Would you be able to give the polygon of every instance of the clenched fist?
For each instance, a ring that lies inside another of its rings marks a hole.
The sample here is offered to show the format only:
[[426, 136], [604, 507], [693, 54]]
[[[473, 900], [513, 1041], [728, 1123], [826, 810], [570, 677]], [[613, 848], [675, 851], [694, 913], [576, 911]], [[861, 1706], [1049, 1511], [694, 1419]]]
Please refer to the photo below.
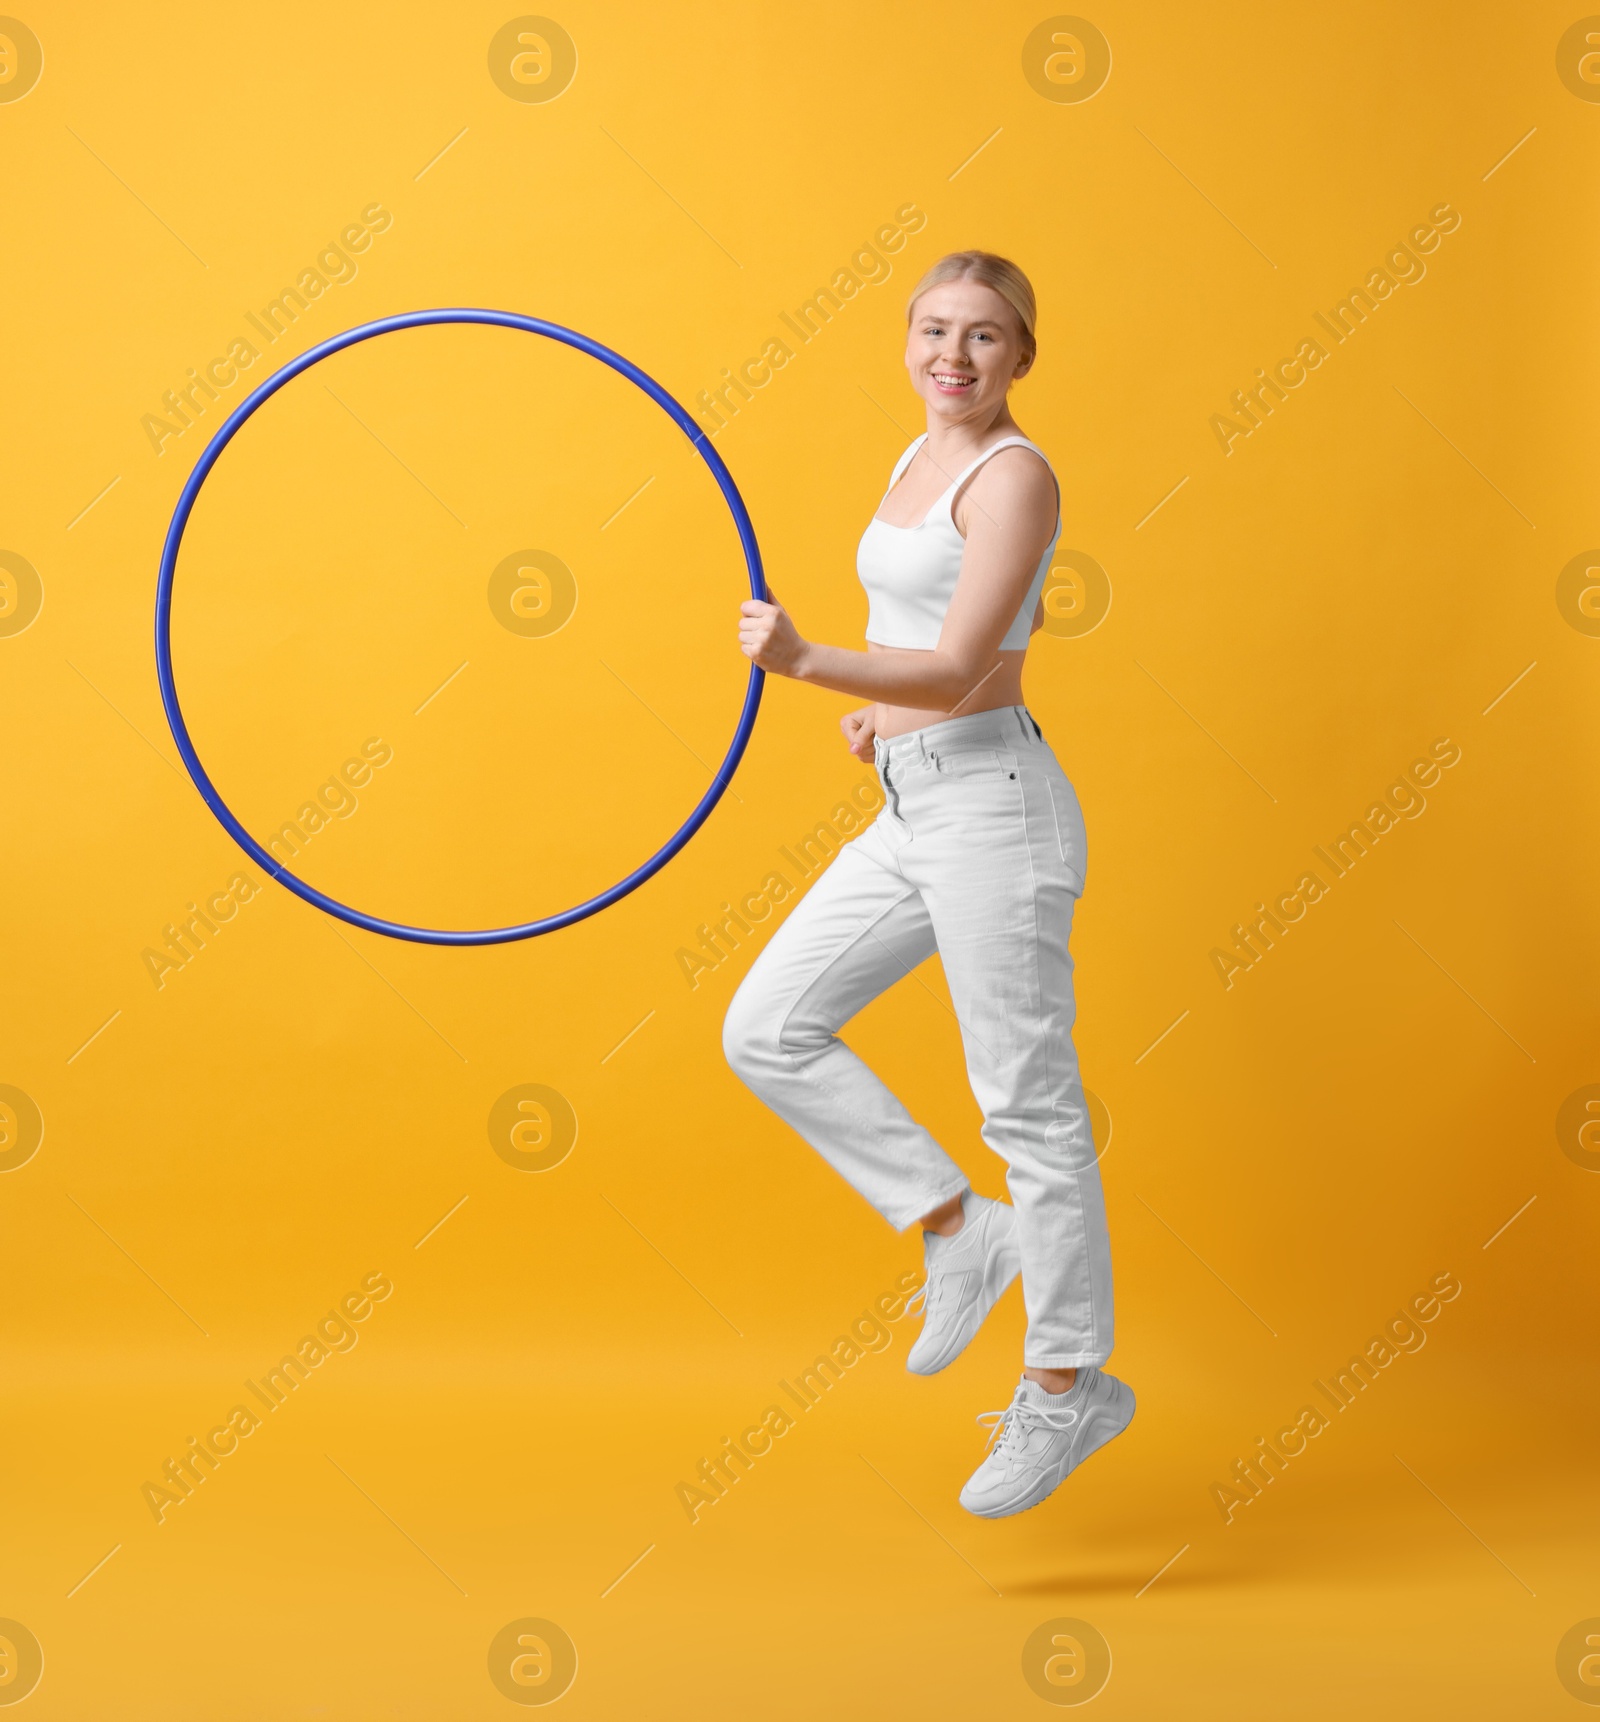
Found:
[[869, 763], [875, 761], [875, 705], [869, 705], [844, 715], [840, 724], [850, 752], [859, 759]]
[[770, 601], [747, 599], [740, 606], [739, 642], [741, 651], [765, 672], [793, 677], [801, 673], [807, 644], [798, 633], [784, 608], [769, 587]]

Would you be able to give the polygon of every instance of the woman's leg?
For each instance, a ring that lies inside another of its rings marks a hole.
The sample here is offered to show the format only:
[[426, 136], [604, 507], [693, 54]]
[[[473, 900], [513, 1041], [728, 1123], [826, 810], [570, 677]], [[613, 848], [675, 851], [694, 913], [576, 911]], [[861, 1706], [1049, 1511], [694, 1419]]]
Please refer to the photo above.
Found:
[[945, 971], [966, 1037], [969, 1079], [984, 1116], [983, 1139], [1008, 1162], [1007, 1184], [1016, 1210], [1028, 1326], [1023, 1358], [1029, 1372], [1055, 1392], [1071, 1384], [1053, 1373], [1106, 1362], [1114, 1343], [1109, 1243], [1100, 1178], [1071, 1032], [1074, 1010], [1068, 942], [1074, 901], [1066, 892], [1040, 892], [1037, 920], [1000, 938], [976, 925], [989, 918], [963, 909], [953, 917], [971, 928], [940, 940]]
[[1111, 1272], [1103, 1194], [1072, 1037], [1075, 1012], [1069, 939], [1082, 873], [1082, 828], [1076, 798], [1047, 747], [1018, 742], [1003, 754], [952, 760], [948, 771], [932, 764], [902, 789], [918, 858], [907, 869], [926, 901], [964, 1041], [969, 1079], [984, 1116], [983, 1140], [1005, 1160], [1016, 1217], [1028, 1324], [1023, 1358], [1029, 1374], [1058, 1391], [1078, 1366], [1103, 1364], [1114, 1345]]
[[736, 1073], [896, 1228], [903, 1231], [968, 1188], [963, 1172], [879, 1078], [837, 1036], [837, 1030], [869, 1002], [927, 958], [935, 949], [929, 918], [920, 894], [899, 873], [893, 851], [876, 825], [844, 848], [757, 957], [729, 1007], [723, 1031], [724, 1052]]

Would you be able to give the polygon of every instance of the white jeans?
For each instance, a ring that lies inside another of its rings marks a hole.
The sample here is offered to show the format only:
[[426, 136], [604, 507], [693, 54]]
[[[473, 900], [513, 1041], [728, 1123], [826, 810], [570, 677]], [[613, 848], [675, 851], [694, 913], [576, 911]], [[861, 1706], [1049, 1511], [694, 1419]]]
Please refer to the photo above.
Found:
[[1024, 707], [1015, 706], [946, 721], [876, 744], [876, 765], [886, 802], [869, 829], [847, 844], [759, 955], [729, 1006], [723, 1044], [733, 1070], [899, 1230], [969, 1186], [963, 1171], [836, 1033], [860, 1009], [937, 950], [960, 1025], [969, 1083], [983, 1113], [982, 1139], [1004, 1159], [1018, 1225], [1027, 1326], [1025, 1366], [1060, 1368], [1105, 1363], [1114, 1344], [1110, 1258], [1101, 1184], [1071, 1033], [1075, 1012], [1069, 939], [1074, 905], [1084, 886], [1085, 834], [1076, 793]]

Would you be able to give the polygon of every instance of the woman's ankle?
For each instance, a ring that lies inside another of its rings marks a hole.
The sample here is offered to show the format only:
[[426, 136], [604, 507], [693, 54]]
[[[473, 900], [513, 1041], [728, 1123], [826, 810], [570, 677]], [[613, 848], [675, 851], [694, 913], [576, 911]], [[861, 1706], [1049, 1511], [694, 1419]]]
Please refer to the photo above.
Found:
[[936, 1233], [944, 1237], [952, 1237], [960, 1231], [965, 1223], [964, 1204], [965, 1191], [947, 1200], [921, 1218], [920, 1225], [924, 1231]]

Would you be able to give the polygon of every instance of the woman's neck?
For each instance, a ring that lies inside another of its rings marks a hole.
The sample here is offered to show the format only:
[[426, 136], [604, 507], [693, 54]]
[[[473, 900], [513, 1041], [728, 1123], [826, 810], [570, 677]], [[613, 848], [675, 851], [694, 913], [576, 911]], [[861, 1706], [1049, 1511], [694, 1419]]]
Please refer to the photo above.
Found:
[[929, 414], [925, 445], [930, 456], [942, 465], [961, 464], [1004, 436], [1023, 434], [1008, 411], [1003, 409], [992, 420], [981, 426], [970, 421], [947, 423]]

